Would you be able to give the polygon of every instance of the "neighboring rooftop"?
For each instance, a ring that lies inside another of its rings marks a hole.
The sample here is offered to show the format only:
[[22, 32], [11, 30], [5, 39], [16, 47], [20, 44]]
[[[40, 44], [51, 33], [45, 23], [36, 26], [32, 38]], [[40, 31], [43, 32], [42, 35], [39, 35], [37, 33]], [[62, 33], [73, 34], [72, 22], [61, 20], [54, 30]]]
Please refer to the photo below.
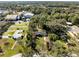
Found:
[[14, 20], [19, 19], [19, 16], [17, 15], [8, 15], [4, 18], [7, 20]]

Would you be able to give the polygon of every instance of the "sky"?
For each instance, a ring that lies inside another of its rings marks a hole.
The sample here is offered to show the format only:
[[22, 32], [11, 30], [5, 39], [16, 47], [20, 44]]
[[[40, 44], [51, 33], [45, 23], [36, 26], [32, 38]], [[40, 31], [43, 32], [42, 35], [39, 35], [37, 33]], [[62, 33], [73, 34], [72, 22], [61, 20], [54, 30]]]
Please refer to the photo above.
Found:
[[0, 0], [1, 1], [79, 1], [79, 0]]

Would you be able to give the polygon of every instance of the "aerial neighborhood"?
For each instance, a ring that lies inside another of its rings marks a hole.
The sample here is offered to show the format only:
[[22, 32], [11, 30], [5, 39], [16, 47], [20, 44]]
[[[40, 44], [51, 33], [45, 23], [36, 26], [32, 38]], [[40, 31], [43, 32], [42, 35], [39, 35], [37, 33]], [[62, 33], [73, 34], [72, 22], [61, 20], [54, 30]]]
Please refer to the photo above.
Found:
[[50, 1], [44, 2], [45, 1], [41, 2], [29, 1], [30, 2], [24, 1], [19, 2], [21, 1], [14, 2], [8, 1], [7, 2], [3, 1], [5, 2], [0, 2], [0, 57], [78, 57], [79, 55], [79, 6], [79, 2], [48, 2]]

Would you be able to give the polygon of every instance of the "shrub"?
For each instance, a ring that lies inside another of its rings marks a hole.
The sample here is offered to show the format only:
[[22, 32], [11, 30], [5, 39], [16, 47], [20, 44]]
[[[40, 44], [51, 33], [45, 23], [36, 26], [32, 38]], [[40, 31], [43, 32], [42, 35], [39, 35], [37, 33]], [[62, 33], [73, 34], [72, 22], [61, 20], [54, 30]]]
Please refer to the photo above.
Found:
[[59, 37], [55, 34], [49, 34], [49, 39], [53, 41], [55, 41], [59, 39]]

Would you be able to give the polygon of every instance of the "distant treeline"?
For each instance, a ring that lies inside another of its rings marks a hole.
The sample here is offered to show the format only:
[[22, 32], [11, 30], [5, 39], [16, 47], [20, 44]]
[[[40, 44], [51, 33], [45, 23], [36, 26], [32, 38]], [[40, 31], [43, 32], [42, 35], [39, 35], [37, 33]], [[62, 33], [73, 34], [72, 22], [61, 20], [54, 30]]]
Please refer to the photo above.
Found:
[[0, 1], [0, 7], [8, 7], [20, 5], [29, 5], [27, 4], [32, 5], [42, 5], [52, 7], [64, 7], [73, 6], [71, 5], [75, 6], [79, 5], [79, 2], [68, 2], [66, 1], [62, 2], [64, 1], [58, 2], [60, 1], [56, 2], [58, 1], [16, 1], [18, 2], [14, 1]]

